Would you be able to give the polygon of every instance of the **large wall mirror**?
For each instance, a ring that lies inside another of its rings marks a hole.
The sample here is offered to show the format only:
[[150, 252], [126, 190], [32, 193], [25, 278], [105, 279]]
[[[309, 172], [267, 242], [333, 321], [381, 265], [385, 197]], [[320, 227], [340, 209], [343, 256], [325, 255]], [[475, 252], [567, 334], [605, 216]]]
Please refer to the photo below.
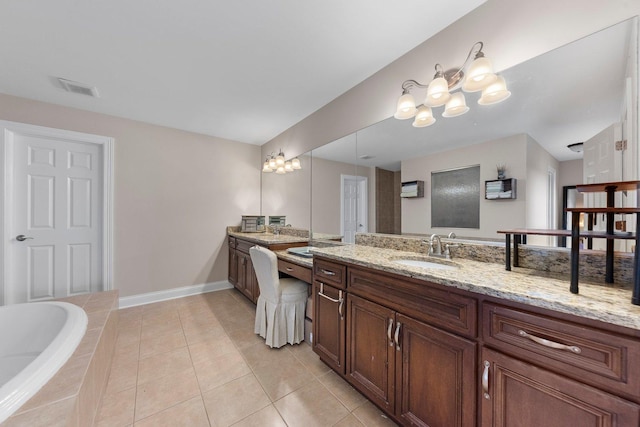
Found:
[[312, 163], [311, 152], [298, 157], [302, 168], [285, 174], [269, 173], [262, 173], [261, 180], [261, 215], [265, 215], [267, 222], [269, 216], [285, 216], [286, 224], [296, 228], [305, 229], [310, 229], [311, 207], [311, 179]]
[[[462, 116], [442, 119], [442, 107], [433, 110], [437, 123], [425, 128], [413, 128], [411, 120], [388, 119], [314, 150], [312, 156], [310, 226], [314, 233], [345, 234], [345, 241], [352, 241], [350, 233], [358, 231], [428, 235], [432, 233], [447, 234], [452, 231], [461, 236], [478, 239], [502, 240], [497, 230], [513, 228], [562, 228], [562, 187], [589, 181], [584, 164], [593, 162], [592, 152], [576, 153], [566, 146], [580, 141], [590, 148], [594, 144], [616, 145], [614, 139], [628, 140], [628, 151], [618, 152], [615, 171], [605, 179], [611, 181], [638, 179], [638, 56], [638, 17], [613, 26], [501, 72], [513, 94], [507, 101], [491, 106], [478, 106], [479, 93], [465, 94], [471, 111]], [[431, 227], [431, 172], [480, 164], [480, 223], [479, 228]], [[498, 164], [506, 164], [506, 177], [517, 179], [517, 198], [508, 200], [485, 200], [484, 181], [496, 179]], [[424, 198], [400, 198], [400, 182], [415, 180], [425, 181]], [[556, 239], [531, 237], [529, 243], [539, 245], [556, 245]], [[621, 202], [635, 205], [634, 194]]]

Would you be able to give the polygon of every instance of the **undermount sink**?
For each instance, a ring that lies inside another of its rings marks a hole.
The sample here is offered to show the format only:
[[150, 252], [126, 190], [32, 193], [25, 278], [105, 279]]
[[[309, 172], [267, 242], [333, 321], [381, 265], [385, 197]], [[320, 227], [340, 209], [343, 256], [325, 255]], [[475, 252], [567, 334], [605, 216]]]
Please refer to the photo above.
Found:
[[455, 270], [459, 267], [456, 266], [421, 260], [411, 259], [396, 259], [391, 262], [407, 266], [416, 267], [427, 269]]

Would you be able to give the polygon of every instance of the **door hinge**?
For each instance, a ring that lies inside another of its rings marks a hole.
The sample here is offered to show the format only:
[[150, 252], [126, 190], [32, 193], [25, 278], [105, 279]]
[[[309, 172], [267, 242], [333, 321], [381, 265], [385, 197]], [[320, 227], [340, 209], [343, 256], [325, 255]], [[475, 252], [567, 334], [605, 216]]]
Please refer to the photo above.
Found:
[[623, 140], [619, 141], [616, 141], [615, 144], [615, 150], [618, 151], [625, 151], [627, 148], [627, 140]]

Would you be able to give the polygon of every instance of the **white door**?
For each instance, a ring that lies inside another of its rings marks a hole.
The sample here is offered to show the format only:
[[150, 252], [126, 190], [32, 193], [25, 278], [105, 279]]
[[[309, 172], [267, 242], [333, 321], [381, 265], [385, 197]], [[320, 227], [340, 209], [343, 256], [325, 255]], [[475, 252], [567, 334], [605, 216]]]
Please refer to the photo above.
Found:
[[355, 234], [358, 232], [368, 232], [368, 227], [367, 220], [368, 216], [367, 199], [367, 189], [368, 185], [366, 177], [341, 175], [341, 181], [342, 185], [341, 190], [341, 233], [343, 236], [343, 241], [347, 243], [355, 243]]
[[[64, 297], [108, 289], [105, 285], [104, 257], [105, 167], [105, 145], [83, 140], [83, 134], [36, 127], [15, 129], [4, 128], [5, 162], [5, 175], [8, 190], [5, 196], [6, 249], [5, 262], [4, 303], [8, 304]], [[96, 136], [87, 136], [90, 140]]]
[[[621, 123], [616, 123], [602, 131], [584, 143], [584, 156], [583, 160], [584, 182], [588, 184], [595, 183], [622, 181], [622, 151], [616, 149], [616, 141], [621, 141]], [[584, 197], [585, 207], [606, 207], [606, 193], [602, 192], [586, 193]], [[602, 214], [596, 216], [593, 230], [606, 231], [606, 216]], [[593, 249], [604, 250], [607, 242], [603, 239], [593, 239]], [[615, 197], [615, 206], [620, 207], [625, 206], [622, 192], [616, 192]], [[622, 250], [623, 241], [615, 240], [615, 250]], [[620, 219], [616, 215], [616, 221]]]

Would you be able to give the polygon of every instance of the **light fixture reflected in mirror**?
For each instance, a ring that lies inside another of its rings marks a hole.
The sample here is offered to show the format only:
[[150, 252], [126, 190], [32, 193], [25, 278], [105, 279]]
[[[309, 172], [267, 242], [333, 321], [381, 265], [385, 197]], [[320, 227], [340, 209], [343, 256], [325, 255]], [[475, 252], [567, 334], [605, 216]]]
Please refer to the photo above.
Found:
[[[413, 123], [413, 127], [423, 127], [431, 125], [435, 122], [431, 108], [446, 105], [442, 117], [454, 117], [464, 114], [469, 110], [463, 92], [450, 93], [460, 88], [465, 92], [472, 92], [483, 91], [477, 104], [484, 105], [491, 105], [505, 100], [512, 94], [507, 89], [505, 80], [494, 73], [491, 61], [483, 55], [483, 42], [477, 42], [472, 47], [466, 59], [461, 67], [443, 71], [441, 64], [436, 64], [435, 68], [436, 72], [432, 81], [427, 85], [414, 80], [405, 80], [402, 85], [403, 92], [397, 103], [397, 108], [394, 117], [402, 120], [416, 117]], [[415, 100], [410, 91], [415, 88], [428, 89], [423, 105], [416, 108]]]
[[284, 174], [288, 172], [293, 172], [293, 171], [302, 169], [300, 160], [296, 157], [290, 160], [285, 160], [285, 156], [281, 149], [277, 156], [274, 155], [274, 153], [266, 157], [264, 164], [263, 162], [262, 173], [269, 173], [274, 171], [278, 174]]
[[578, 143], [573, 143], [568, 145], [567, 148], [569, 148], [571, 151], [579, 153], [583, 152], [584, 147], [584, 143], [582, 142], [576, 142]]

